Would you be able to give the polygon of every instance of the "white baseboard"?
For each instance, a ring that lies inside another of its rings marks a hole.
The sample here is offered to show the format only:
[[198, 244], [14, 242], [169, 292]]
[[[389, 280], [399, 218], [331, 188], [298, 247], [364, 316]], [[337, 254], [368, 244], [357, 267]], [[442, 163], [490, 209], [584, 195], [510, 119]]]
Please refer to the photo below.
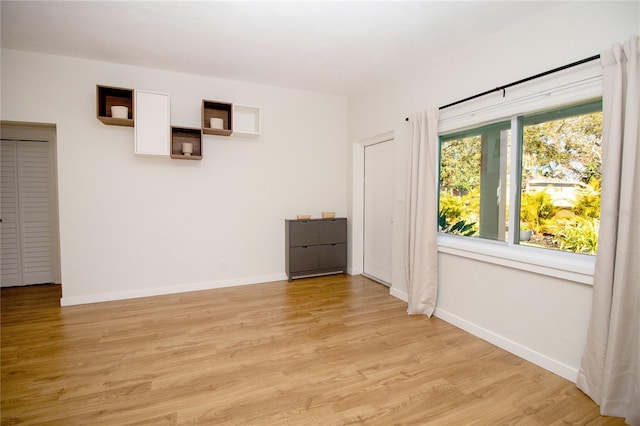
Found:
[[[480, 326], [441, 309], [436, 307], [433, 315], [453, 325], [501, 348], [541, 367], [570, 381], [575, 383], [578, 375], [578, 370], [523, 345], [506, 338]], [[390, 295], [408, 303], [408, 293], [391, 288]]]
[[390, 289], [390, 295], [399, 299], [407, 303], [408, 303], [408, 294], [404, 292], [397, 290], [392, 287]]
[[358, 275], [360, 275], [362, 272], [358, 269], [351, 267], [347, 266], [347, 272], [348, 274], [353, 276]]
[[116, 292], [111, 292], [80, 296], [62, 297], [60, 301], [61, 306], [67, 306], [120, 300], [136, 298], [205, 290], [270, 282], [277, 281], [287, 280], [286, 274], [274, 274], [274, 275], [251, 277], [217, 281], [186, 284], [162, 287], [148, 288]]
[[564, 378], [575, 383], [578, 375], [578, 370], [538, 352], [475, 324], [436, 307], [434, 314], [437, 317], [453, 325], [520, 357]]

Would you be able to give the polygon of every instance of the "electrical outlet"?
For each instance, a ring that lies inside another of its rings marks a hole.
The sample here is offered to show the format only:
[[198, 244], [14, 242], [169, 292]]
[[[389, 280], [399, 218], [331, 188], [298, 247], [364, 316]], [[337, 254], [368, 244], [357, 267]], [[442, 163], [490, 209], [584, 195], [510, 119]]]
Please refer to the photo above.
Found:
[[220, 258], [218, 264], [219, 271], [220, 270], [224, 270], [225, 268], [225, 263], [223, 258]]

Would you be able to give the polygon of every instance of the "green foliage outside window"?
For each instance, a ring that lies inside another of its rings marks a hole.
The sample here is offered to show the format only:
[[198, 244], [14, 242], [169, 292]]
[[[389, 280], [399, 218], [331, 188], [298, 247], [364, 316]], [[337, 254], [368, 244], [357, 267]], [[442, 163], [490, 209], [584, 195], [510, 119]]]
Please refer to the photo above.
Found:
[[557, 221], [555, 217], [559, 210], [553, 203], [550, 195], [544, 191], [539, 192], [523, 192], [521, 198], [521, 213], [520, 217], [521, 223], [521, 229], [525, 228], [538, 235], [553, 232], [557, 227]]
[[479, 222], [480, 198], [480, 193], [479, 186], [461, 196], [441, 192], [440, 199], [440, 212], [446, 211], [447, 217], [449, 221], [465, 220], [467, 222]]
[[588, 184], [589, 189], [588, 192], [584, 192], [578, 195], [574, 208], [575, 215], [580, 217], [598, 219], [600, 216], [600, 209], [601, 201], [600, 195], [601, 179], [595, 179]]
[[589, 218], [577, 217], [576, 220], [565, 226], [561, 229], [557, 236], [560, 249], [573, 252], [593, 255], [597, 253], [598, 243], [599, 219], [593, 218]]
[[441, 171], [440, 175], [441, 183], [441, 190], [454, 194], [461, 197], [470, 192], [479, 188], [480, 183], [481, 141], [480, 136], [473, 136], [444, 142], [441, 146]]
[[[543, 177], [549, 179], [561, 181], [580, 181], [586, 184], [601, 178], [602, 112], [591, 113], [558, 119], [524, 126], [523, 130], [524, 152], [522, 163], [522, 179], [524, 183], [536, 178]], [[549, 114], [552, 119], [554, 114]]]
[[451, 223], [447, 213], [449, 213], [447, 209], [439, 211], [439, 231], [452, 234], [467, 236], [472, 236], [476, 234], [477, 230], [476, 222], [467, 223], [466, 219], [454, 219], [454, 223]]

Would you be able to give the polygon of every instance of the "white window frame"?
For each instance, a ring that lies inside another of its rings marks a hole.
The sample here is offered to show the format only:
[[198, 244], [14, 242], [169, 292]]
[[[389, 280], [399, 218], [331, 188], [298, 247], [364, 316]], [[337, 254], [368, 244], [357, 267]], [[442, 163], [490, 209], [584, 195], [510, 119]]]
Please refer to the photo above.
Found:
[[[512, 96], [503, 98], [498, 101], [492, 100], [485, 101], [481, 104], [470, 105], [441, 112], [439, 124], [439, 134], [444, 135], [476, 127], [511, 118], [511, 165], [510, 199], [509, 230], [519, 229], [515, 221], [520, 217], [515, 201], [518, 196], [519, 185], [513, 185], [517, 178], [518, 159], [520, 155], [521, 145], [519, 132], [513, 130], [518, 128], [518, 116], [589, 101], [602, 96], [602, 81], [601, 70], [597, 70], [598, 74], [563, 84], [544, 82], [534, 87], [524, 88]], [[438, 252], [445, 253], [531, 272], [589, 285], [593, 285], [593, 275], [595, 264], [595, 256], [531, 247], [514, 243], [511, 237], [505, 242], [438, 233]], [[440, 159], [438, 158], [438, 171]]]

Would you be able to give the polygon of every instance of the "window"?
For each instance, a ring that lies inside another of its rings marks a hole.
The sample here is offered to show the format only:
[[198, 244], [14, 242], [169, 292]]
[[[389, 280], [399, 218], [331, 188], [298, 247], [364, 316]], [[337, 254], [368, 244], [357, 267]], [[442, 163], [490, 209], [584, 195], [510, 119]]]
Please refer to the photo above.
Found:
[[532, 114], [510, 117], [504, 121], [440, 136], [440, 166], [439, 231], [471, 238], [502, 242], [509, 246], [525, 246], [591, 255], [596, 254], [600, 203], [602, 117], [601, 100]]
[[449, 135], [441, 138], [440, 191], [440, 202], [439, 231], [469, 236], [476, 236], [493, 240], [505, 241], [507, 225], [507, 186], [508, 154], [510, 143], [510, 121], [499, 123]]

